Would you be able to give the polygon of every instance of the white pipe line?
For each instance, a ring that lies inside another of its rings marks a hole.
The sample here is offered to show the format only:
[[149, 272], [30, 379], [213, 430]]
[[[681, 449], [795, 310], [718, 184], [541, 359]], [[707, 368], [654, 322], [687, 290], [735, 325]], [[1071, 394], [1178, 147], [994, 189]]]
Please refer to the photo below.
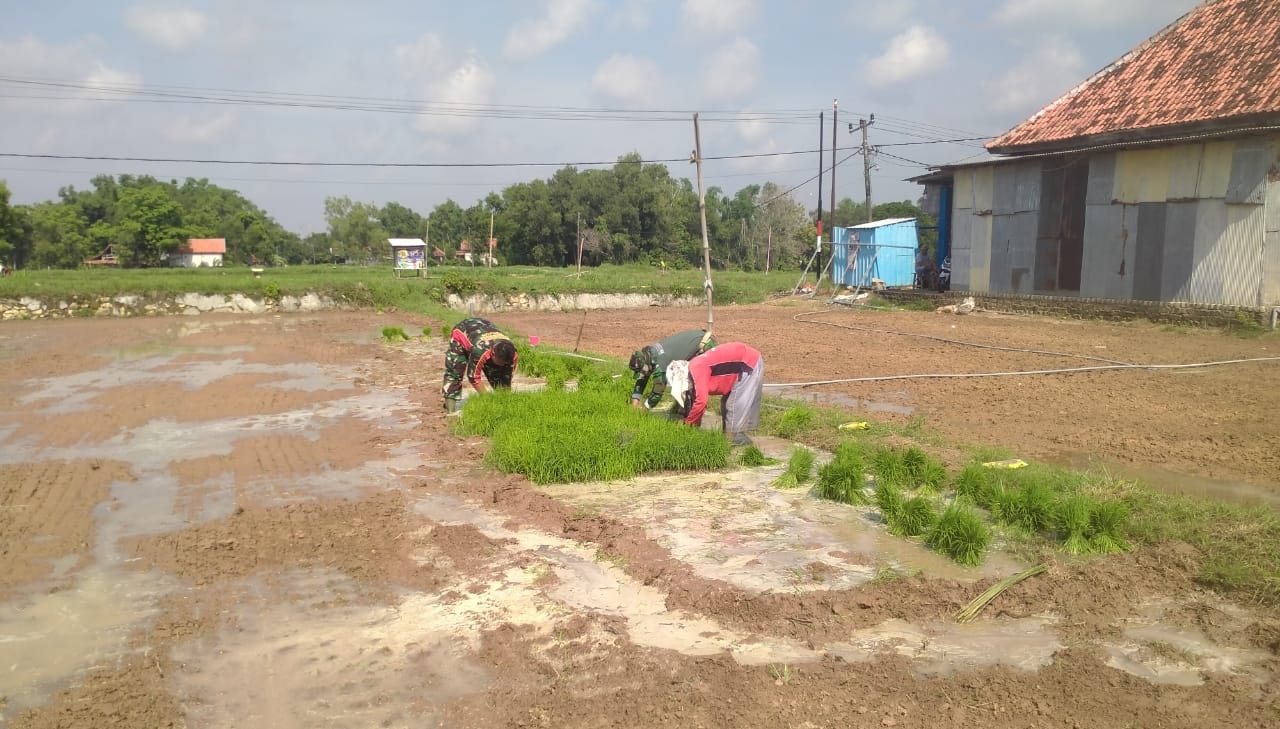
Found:
[[801, 388], [819, 385], [916, 379], [956, 379], [1035, 375], [1066, 374], [1114, 370], [1166, 370], [1200, 368], [1233, 364], [1280, 361], [1280, 356], [1184, 364], [1174, 364], [1116, 365], [1058, 369], [983, 373], [947, 373], [880, 376], [792, 383], [765, 383], [762, 387], [783, 388]]

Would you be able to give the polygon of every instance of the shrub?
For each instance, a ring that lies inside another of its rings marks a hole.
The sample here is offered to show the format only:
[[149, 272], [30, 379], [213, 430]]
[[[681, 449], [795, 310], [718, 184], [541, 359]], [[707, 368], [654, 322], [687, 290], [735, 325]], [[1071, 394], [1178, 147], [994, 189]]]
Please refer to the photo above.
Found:
[[845, 442], [838, 447], [832, 461], [823, 466], [819, 471], [816, 494], [822, 498], [849, 504], [864, 504], [868, 501], [864, 490], [865, 484], [865, 467], [860, 446], [853, 442]]
[[982, 563], [985, 551], [991, 540], [990, 530], [970, 508], [957, 504], [952, 504], [940, 516], [929, 531], [925, 543], [937, 551], [946, 554], [961, 565], [972, 566]]

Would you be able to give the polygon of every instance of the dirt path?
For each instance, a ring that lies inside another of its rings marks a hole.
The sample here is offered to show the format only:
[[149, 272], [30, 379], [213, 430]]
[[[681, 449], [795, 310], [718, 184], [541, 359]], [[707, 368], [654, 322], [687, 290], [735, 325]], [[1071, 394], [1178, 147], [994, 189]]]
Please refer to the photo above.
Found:
[[[856, 516], [799, 496], [785, 497], [743, 474], [643, 480], [610, 488], [538, 488], [479, 466], [486, 444], [450, 435], [438, 401], [439, 341], [388, 346], [377, 339], [386, 324], [418, 332], [428, 321], [404, 314], [332, 313], [319, 315], [5, 323], [0, 337], [0, 727], [396, 727], [847, 727], [1265, 727], [1280, 721], [1280, 618], [1199, 592], [1191, 581], [1199, 555], [1177, 545], [1102, 561], [1056, 563], [1047, 575], [1013, 589], [976, 623], [958, 627], [949, 616], [1010, 566], [996, 561], [983, 570], [948, 570], [862, 526]], [[921, 415], [943, 433], [1035, 454], [1076, 451], [1147, 469], [1158, 465], [1201, 483], [1232, 482], [1254, 496], [1277, 492], [1276, 367], [1246, 365], [1181, 373], [1094, 373], [1051, 379], [917, 381], [824, 389], [878, 405], [877, 417]], [[722, 309], [716, 324], [724, 337], [756, 342], [766, 354], [773, 382], [909, 373], [1072, 366], [1072, 359], [984, 350], [793, 322], [798, 307], [763, 306]], [[840, 311], [823, 320], [1136, 361], [1174, 362], [1264, 356], [1276, 340], [1162, 331], [1156, 327]], [[696, 310], [589, 314], [581, 348], [618, 355], [677, 328], [698, 325]], [[494, 317], [551, 345], [573, 346], [582, 314]], [[919, 567], [925, 576], [884, 579]]]

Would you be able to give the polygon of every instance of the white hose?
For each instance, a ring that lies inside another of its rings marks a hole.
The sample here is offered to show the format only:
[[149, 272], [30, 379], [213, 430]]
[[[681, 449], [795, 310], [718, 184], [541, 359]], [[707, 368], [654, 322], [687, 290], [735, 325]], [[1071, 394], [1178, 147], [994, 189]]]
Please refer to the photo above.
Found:
[[1114, 370], [1164, 370], [1202, 368], [1225, 365], [1273, 361], [1280, 361], [1280, 356], [1184, 364], [1128, 364], [1040, 370], [979, 373], [947, 373], [894, 375], [789, 383], [765, 383], [763, 387], [782, 388], [794, 387], [799, 388], [819, 385], [916, 379], [955, 379], [1035, 375], [1064, 374]]

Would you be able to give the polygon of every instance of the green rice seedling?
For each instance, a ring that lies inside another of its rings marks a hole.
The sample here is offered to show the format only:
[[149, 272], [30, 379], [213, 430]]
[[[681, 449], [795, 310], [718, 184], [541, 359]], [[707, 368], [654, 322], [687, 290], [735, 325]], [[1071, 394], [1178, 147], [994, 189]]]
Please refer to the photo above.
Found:
[[905, 451], [890, 447], [884, 447], [877, 450], [871, 458], [871, 468], [878, 482], [884, 482], [893, 484], [902, 488], [908, 488], [912, 487], [910, 472], [904, 459]]
[[1092, 514], [1097, 506], [1091, 498], [1083, 495], [1074, 495], [1060, 501], [1057, 510], [1057, 527], [1064, 537], [1063, 548], [1066, 552], [1077, 555], [1089, 553], [1093, 548], [1089, 538]]
[[382, 328], [382, 338], [386, 341], [391, 342], [411, 339], [405, 332], [402, 327], [394, 326], [387, 326]]
[[756, 446], [752, 445], [745, 448], [739, 457], [741, 465], [752, 468], [768, 465], [776, 464], [777, 460], [765, 456], [761, 450]]
[[948, 479], [948, 473], [944, 464], [940, 461], [929, 457], [923, 465], [919, 474], [915, 479], [917, 486], [922, 490], [932, 493], [937, 493]]
[[972, 509], [958, 504], [952, 504], [940, 516], [926, 535], [926, 544], [937, 551], [946, 554], [961, 565], [976, 566], [983, 561], [985, 551], [991, 540], [991, 531]]
[[986, 468], [979, 463], [970, 463], [964, 467], [956, 479], [954, 487], [959, 496], [966, 498], [975, 504], [984, 508], [991, 509], [994, 493], [995, 479], [990, 469]]
[[793, 407], [783, 413], [776, 427], [776, 434], [780, 437], [786, 439], [795, 438], [804, 428], [810, 424], [814, 417], [814, 412], [807, 407]]
[[890, 524], [896, 517], [904, 502], [902, 491], [898, 486], [888, 483], [877, 483], [874, 492], [874, 502], [879, 509], [886, 524]]
[[838, 447], [833, 459], [819, 470], [816, 494], [820, 497], [848, 504], [864, 504], [868, 502], [865, 490], [865, 467], [860, 446], [854, 442], [845, 442]]
[[986, 507], [997, 522], [1008, 525], [1016, 525], [1019, 519], [1021, 494], [1020, 490], [1009, 487], [996, 481], [988, 490], [988, 502]]
[[787, 470], [772, 483], [775, 487], [783, 489], [796, 488], [810, 480], [815, 457], [813, 452], [806, 448], [797, 446], [792, 451], [788, 463]]
[[427, 326], [422, 328], [422, 339], [430, 339], [432, 332], [432, 326]]
[[1121, 553], [1128, 550], [1128, 545], [1122, 533], [1129, 514], [1126, 505], [1117, 501], [1099, 502], [1094, 508], [1090, 516], [1090, 526], [1092, 533], [1090, 542], [1094, 551], [1104, 554], [1112, 554]]
[[1015, 504], [1014, 524], [1033, 534], [1044, 532], [1054, 526], [1056, 515], [1056, 502], [1054, 492], [1040, 482], [1032, 482], [1024, 485], [1016, 495]]
[[900, 536], [919, 536], [929, 530], [938, 518], [931, 501], [927, 498], [920, 495], [904, 501], [893, 519], [889, 519], [890, 532]]
[[446, 324], [441, 324], [440, 329], [441, 333], [441, 337], [446, 340], [450, 339], [452, 331], [452, 325]]

